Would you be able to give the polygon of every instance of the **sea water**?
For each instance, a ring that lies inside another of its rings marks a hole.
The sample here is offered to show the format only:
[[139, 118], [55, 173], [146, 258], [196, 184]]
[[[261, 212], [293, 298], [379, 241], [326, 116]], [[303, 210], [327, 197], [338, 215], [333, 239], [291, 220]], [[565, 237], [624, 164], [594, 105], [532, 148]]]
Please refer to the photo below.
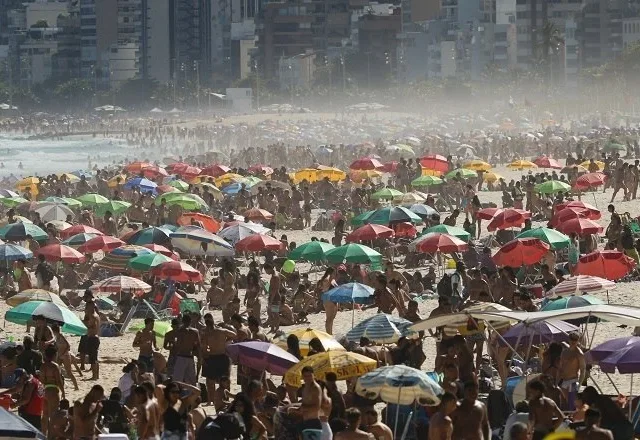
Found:
[[[69, 172], [80, 169], [90, 169], [96, 164], [100, 167], [119, 162], [125, 158], [134, 154], [131, 147], [122, 139], [98, 137], [87, 135], [65, 136], [61, 140], [45, 139], [29, 139], [29, 136], [0, 133], [0, 162], [5, 165], [0, 170], [0, 179], [12, 174], [18, 178], [31, 175], [47, 175], [53, 173]], [[18, 168], [21, 162], [23, 169]]]

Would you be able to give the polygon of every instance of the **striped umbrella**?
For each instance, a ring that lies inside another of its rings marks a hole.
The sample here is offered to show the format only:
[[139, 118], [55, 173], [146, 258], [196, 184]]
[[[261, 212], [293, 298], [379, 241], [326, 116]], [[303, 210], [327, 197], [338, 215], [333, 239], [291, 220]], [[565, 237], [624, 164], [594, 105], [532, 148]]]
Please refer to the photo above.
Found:
[[384, 402], [402, 405], [411, 405], [418, 402], [424, 405], [434, 406], [440, 404], [438, 396], [444, 393], [440, 385], [423, 371], [403, 365], [393, 365], [378, 368], [360, 377], [356, 384], [356, 394], [371, 399], [379, 397]]
[[246, 366], [255, 370], [268, 372], [275, 375], [283, 375], [299, 361], [295, 356], [274, 344], [267, 342], [253, 341], [237, 343], [228, 345], [226, 349], [227, 353], [236, 364]]
[[173, 247], [189, 255], [201, 256], [205, 255], [214, 256], [234, 256], [234, 251], [233, 246], [222, 238], [204, 229], [197, 226], [184, 226], [169, 234]]
[[90, 240], [101, 235], [92, 233], [80, 233], [72, 236], [64, 240], [62, 244], [72, 247], [76, 248], [83, 245]]
[[137, 231], [133, 234], [127, 238], [127, 243], [135, 245], [156, 244], [166, 244], [170, 242], [170, 238], [169, 235], [171, 232], [165, 229], [156, 227], [149, 227]]
[[148, 254], [154, 252], [141, 246], [130, 245], [126, 245], [114, 249], [101, 260], [97, 262], [97, 265], [104, 268], [115, 270], [123, 270], [127, 268], [128, 260], [136, 256]]
[[66, 307], [65, 303], [62, 300], [58, 295], [52, 292], [46, 290], [40, 289], [26, 289], [11, 297], [6, 300], [6, 303], [10, 306], [14, 307], [29, 301], [34, 301], [51, 302], [56, 303], [62, 307]]
[[38, 301], [28, 301], [13, 308], [5, 313], [5, 320], [10, 322], [24, 325], [30, 323], [37, 316], [42, 316], [48, 320], [57, 322], [61, 324], [61, 330], [74, 335], [84, 335], [88, 332], [86, 327], [75, 313], [63, 306], [52, 302]]
[[11, 261], [16, 261], [22, 259], [29, 259], [33, 257], [33, 253], [29, 250], [23, 247], [16, 245], [4, 243], [5, 244], [0, 244], [0, 260]]
[[140, 294], [151, 291], [152, 287], [148, 284], [136, 278], [120, 275], [104, 279], [91, 286], [90, 289], [92, 292], [113, 293], [121, 293], [122, 291]]
[[0, 228], [0, 238], [12, 241], [23, 241], [27, 239], [27, 236], [31, 236], [35, 240], [44, 240], [48, 239], [48, 234], [35, 224], [27, 223], [12, 223]]
[[42, 247], [36, 251], [36, 255], [43, 255], [47, 261], [62, 261], [66, 263], [83, 263], [86, 259], [84, 255], [71, 247], [61, 244], [57, 244], [52, 244]]
[[309, 344], [310, 341], [317, 338], [325, 351], [345, 351], [345, 348], [331, 335], [323, 331], [310, 328], [305, 329], [300, 329], [294, 330], [274, 340], [277, 345], [285, 349], [287, 348], [287, 338], [292, 335], [294, 335], [298, 338], [301, 355], [306, 357], [310, 349]]
[[577, 275], [563, 281], [547, 292], [547, 297], [574, 295], [581, 295], [585, 293], [592, 293], [610, 290], [616, 288], [616, 283], [599, 277], [586, 275]]
[[349, 331], [346, 335], [347, 342], [358, 342], [360, 338], [365, 337], [377, 344], [396, 343], [400, 337], [416, 334], [408, 328], [412, 325], [412, 322], [405, 319], [386, 314], [378, 314], [361, 322]]
[[106, 235], [104, 236], [96, 236], [87, 241], [82, 245], [78, 249], [78, 251], [88, 254], [89, 253], [95, 253], [101, 251], [105, 252], [109, 252], [115, 249], [124, 245], [125, 243], [121, 240], [115, 237]]

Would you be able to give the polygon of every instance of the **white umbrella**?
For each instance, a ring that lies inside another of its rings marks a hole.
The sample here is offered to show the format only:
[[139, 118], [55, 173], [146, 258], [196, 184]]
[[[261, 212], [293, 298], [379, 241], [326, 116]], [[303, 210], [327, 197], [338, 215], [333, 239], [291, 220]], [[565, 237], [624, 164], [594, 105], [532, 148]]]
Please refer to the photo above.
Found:
[[239, 241], [251, 235], [257, 234], [261, 234], [265, 235], [272, 231], [271, 230], [257, 223], [248, 222], [246, 223], [238, 223], [227, 227], [218, 232], [218, 236], [221, 237], [235, 245]]
[[73, 218], [74, 214], [73, 211], [63, 204], [53, 203], [44, 203], [33, 211], [37, 212], [40, 216], [41, 220], [46, 223], [54, 220], [65, 221], [69, 215]]
[[192, 255], [227, 256], [234, 256], [234, 251], [233, 246], [218, 236], [204, 229], [197, 226], [183, 226], [170, 234], [172, 245], [177, 249]]

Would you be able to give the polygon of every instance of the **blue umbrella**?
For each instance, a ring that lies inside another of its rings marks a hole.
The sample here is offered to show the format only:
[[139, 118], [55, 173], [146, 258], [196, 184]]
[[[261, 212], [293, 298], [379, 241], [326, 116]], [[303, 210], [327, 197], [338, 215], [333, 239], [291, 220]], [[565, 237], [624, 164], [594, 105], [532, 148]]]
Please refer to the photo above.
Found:
[[440, 217], [440, 213], [436, 210], [428, 205], [422, 204], [414, 204], [410, 205], [408, 209], [416, 214], [421, 217], [424, 218], [430, 217], [434, 215]]
[[10, 244], [0, 244], [0, 260], [11, 261], [16, 261], [22, 259], [29, 259], [33, 257], [33, 253], [29, 250], [21, 246]]
[[125, 189], [130, 190], [135, 187], [139, 187], [142, 192], [151, 192], [156, 193], [157, 184], [149, 179], [137, 177], [127, 181], [124, 186]]
[[237, 183], [232, 183], [224, 187], [222, 190], [223, 193], [233, 195], [238, 194], [242, 188], [242, 184], [235, 182]]
[[0, 228], [0, 238], [11, 241], [22, 241], [27, 239], [29, 235], [36, 241], [48, 239], [48, 235], [46, 232], [36, 225], [31, 223], [12, 223]]
[[378, 314], [361, 322], [346, 334], [347, 341], [356, 342], [360, 340], [360, 338], [365, 337], [371, 341], [378, 344], [393, 343], [397, 342], [400, 337], [405, 336], [410, 336], [415, 333], [408, 328], [412, 325], [412, 322], [405, 319], [386, 314]]
[[171, 232], [166, 229], [157, 227], [150, 227], [139, 230], [130, 236], [126, 240], [128, 244], [136, 245], [155, 244], [159, 244], [163, 245], [170, 242], [170, 236]]
[[[348, 283], [329, 290], [322, 295], [322, 300], [338, 303], [365, 304], [373, 304], [373, 299], [374, 289], [361, 283], [354, 282], [352, 283]], [[352, 309], [352, 326], [353, 328], [355, 317], [355, 305]]]
[[367, 398], [379, 397], [385, 402], [400, 405], [411, 405], [418, 401], [424, 404], [428, 401], [427, 405], [439, 405], [439, 395], [443, 394], [443, 388], [425, 372], [405, 365], [392, 365], [378, 368], [361, 376], [358, 380], [356, 386], [356, 393]]

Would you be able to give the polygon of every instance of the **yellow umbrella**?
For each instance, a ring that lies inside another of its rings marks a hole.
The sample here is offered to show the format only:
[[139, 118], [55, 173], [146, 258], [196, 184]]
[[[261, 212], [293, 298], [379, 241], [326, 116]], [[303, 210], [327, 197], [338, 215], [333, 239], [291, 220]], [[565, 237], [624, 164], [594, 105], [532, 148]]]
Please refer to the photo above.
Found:
[[322, 180], [326, 178], [333, 182], [338, 182], [346, 179], [347, 175], [345, 172], [337, 168], [321, 166], [319, 166], [316, 175], [318, 180]]
[[538, 168], [538, 166], [534, 163], [530, 161], [522, 160], [516, 160], [506, 166], [509, 168], [519, 170], [525, 169]]
[[52, 292], [46, 290], [40, 289], [27, 289], [7, 299], [6, 302], [9, 306], [14, 307], [26, 302], [31, 301], [41, 301], [52, 302], [65, 308], [67, 308], [66, 304], [62, 300], [58, 295]]
[[[594, 161], [594, 163], [598, 166], [598, 170], [604, 170], [605, 166], [605, 163], [601, 161]], [[590, 165], [590, 161], [588, 160], [583, 162], [580, 165], [584, 167], [588, 170], [588, 169]]]
[[493, 172], [489, 172], [484, 174], [483, 179], [484, 182], [491, 183], [498, 181], [499, 179], [503, 179], [503, 176]]
[[243, 181], [244, 177], [238, 174], [232, 173], [227, 173], [215, 179], [215, 185], [220, 188], [232, 183]]
[[479, 160], [474, 160], [466, 162], [463, 166], [463, 168], [464, 168], [477, 171], [487, 171], [491, 169], [492, 167], [489, 163]]
[[301, 329], [295, 330], [284, 336], [277, 339], [275, 344], [286, 350], [287, 348], [287, 339], [289, 335], [294, 335], [298, 338], [300, 350], [302, 355], [305, 356], [309, 353], [309, 343], [313, 338], [318, 338], [326, 351], [345, 351], [345, 348], [328, 333], [318, 330], [309, 328], [305, 329]]
[[218, 188], [214, 185], [208, 182], [201, 182], [203, 183], [199, 183], [192, 185], [195, 187], [200, 189], [204, 191], [205, 187], [206, 188], [207, 192], [213, 195], [216, 200], [220, 200], [224, 197], [220, 189]]
[[126, 181], [126, 176], [122, 174], [115, 176], [108, 180], [107, 184], [109, 188], [115, 188], [119, 186], [119, 185], [123, 185]]
[[383, 175], [380, 171], [374, 170], [350, 170], [350, 177], [354, 182], [359, 183], [367, 179], [379, 178]]
[[294, 183], [298, 183], [304, 180], [309, 181], [307, 182], [311, 183], [315, 182], [320, 179], [318, 177], [318, 170], [311, 168], [306, 168], [298, 170], [294, 174]]
[[80, 181], [81, 180], [78, 176], [68, 173], [61, 173], [57, 175], [58, 178], [62, 178], [62, 176], [65, 176], [67, 181], [70, 183], [76, 183]]
[[31, 187], [35, 186], [40, 182], [39, 178], [35, 177], [28, 177], [23, 179], [16, 182], [16, 188], [23, 189], [27, 187]]
[[208, 175], [199, 175], [195, 177], [188, 183], [195, 184], [205, 182], [215, 182], [216, 178], [212, 176]]
[[422, 168], [422, 176], [433, 176], [440, 177], [443, 173], [439, 171], [423, 167]]
[[377, 361], [360, 354], [344, 351], [330, 351], [317, 354], [306, 358], [299, 362], [288, 370], [284, 376], [284, 383], [290, 386], [299, 387], [302, 385], [302, 369], [308, 365], [313, 368], [315, 378], [321, 380], [325, 380], [325, 375], [330, 372], [336, 374], [338, 381], [360, 376], [377, 368]]

